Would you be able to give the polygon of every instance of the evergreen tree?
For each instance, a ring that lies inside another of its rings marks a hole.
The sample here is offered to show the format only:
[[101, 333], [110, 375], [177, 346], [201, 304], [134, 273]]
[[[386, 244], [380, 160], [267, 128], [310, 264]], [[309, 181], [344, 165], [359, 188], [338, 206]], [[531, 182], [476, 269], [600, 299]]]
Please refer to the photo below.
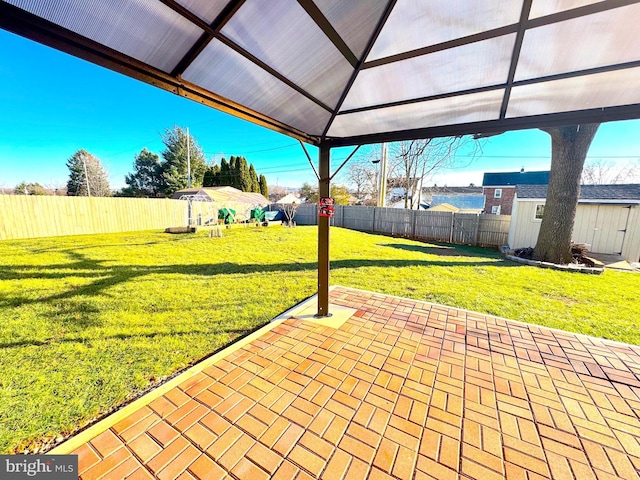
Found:
[[264, 175], [260, 175], [259, 180], [259, 184], [260, 192], [264, 197], [268, 199], [269, 197], [268, 187], [266, 178]]
[[191, 187], [201, 187], [206, 167], [206, 163], [204, 155], [201, 148], [197, 143], [196, 139], [192, 136], [187, 137], [187, 131], [181, 128], [176, 126], [171, 130], [167, 129], [162, 137], [163, 142], [167, 148], [162, 152], [163, 160], [160, 167], [161, 177], [160, 191], [167, 196], [171, 196], [175, 191], [187, 188], [188, 184], [187, 173], [187, 145], [189, 145], [189, 152], [191, 171]]
[[244, 192], [252, 192], [253, 183], [252, 179], [250, 175], [250, 170], [247, 161], [245, 157], [239, 157], [237, 161], [239, 168], [239, 189]]
[[240, 161], [240, 157], [235, 156], [231, 156], [230, 163], [230, 185], [236, 188], [241, 190], [241, 182], [240, 180], [241, 176]]
[[105, 197], [111, 195], [107, 174], [99, 159], [81, 148], [66, 162], [70, 172], [69, 179], [67, 183], [67, 196], [88, 196]]
[[251, 186], [250, 191], [253, 192], [260, 193], [260, 188], [258, 176], [257, 177], [256, 171], [253, 164], [250, 164], [249, 169], [249, 174], [251, 181]]
[[14, 188], [14, 193], [17, 195], [46, 195], [47, 193], [45, 189], [41, 184], [37, 183], [27, 183], [23, 181]]
[[122, 189], [120, 196], [146, 197], [154, 198], [160, 196], [160, 187], [162, 183], [161, 164], [159, 156], [144, 148], [140, 153], [135, 156], [134, 163], [134, 172], [125, 176], [125, 182], [128, 186]]
[[220, 174], [220, 186], [227, 186], [231, 185], [231, 167], [229, 162], [224, 158], [221, 159]]
[[203, 179], [203, 187], [209, 187], [220, 186], [221, 168], [216, 164], [207, 167]]

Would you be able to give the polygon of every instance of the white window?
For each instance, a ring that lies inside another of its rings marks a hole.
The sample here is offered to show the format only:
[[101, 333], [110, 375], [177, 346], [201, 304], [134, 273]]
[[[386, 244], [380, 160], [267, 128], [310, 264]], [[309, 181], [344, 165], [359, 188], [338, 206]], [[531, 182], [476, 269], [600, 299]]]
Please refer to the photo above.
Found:
[[500, 215], [500, 211], [501, 207], [500, 205], [494, 206], [496, 205], [492, 206], [491, 213], [493, 214]]
[[502, 189], [495, 189], [494, 194], [494, 198], [501, 198], [502, 196]]
[[534, 219], [536, 220], [540, 220], [543, 218], [544, 210], [544, 204], [536, 204], [535, 209]]

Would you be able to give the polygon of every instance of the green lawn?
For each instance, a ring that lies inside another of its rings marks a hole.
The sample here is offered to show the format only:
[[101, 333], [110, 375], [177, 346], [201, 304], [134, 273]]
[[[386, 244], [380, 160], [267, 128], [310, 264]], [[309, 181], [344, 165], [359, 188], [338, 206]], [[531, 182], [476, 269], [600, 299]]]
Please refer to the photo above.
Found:
[[[130, 398], [143, 389], [262, 324], [313, 293], [316, 287], [316, 227], [273, 227], [262, 229], [251, 227], [226, 230], [224, 238], [208, 238], [205, 233], [175, 236], [154, 232], [36, 239], [0, 242], [0, 453], [21, 450], [75, 429]], [[495, 250], [423, 243], [333, 228], [332, 233], [332, 283], [434, 302], [631, 343], [640, 343], [640, 334], [634, 321], [640, 317], [637, 274], [610, 272], [596, 276], [539, 269], [504, 261]]]

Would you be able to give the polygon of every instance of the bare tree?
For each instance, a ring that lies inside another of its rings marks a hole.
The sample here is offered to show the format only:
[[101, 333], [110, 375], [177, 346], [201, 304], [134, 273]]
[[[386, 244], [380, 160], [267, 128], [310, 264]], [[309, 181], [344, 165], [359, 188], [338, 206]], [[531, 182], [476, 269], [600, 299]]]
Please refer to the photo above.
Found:
[[[413, 209], [418, 206], [423, 183], [431, 178], [439, 171], [450, 168], [457, 168], [468, 166], [473, 160], [477, 153], [481, 151], [481, 143], [468, 136], [414, 140], [398, 142], [391, 145], [390, 150], [389, 169], [390, 167], [389, 178], [394, 178], [397, 184], [404, 189], [404, 207]], [[468, 149], [463, 157], [456, 154], [462, 149]]]
[[277, 185], [270, 185], [269, 188], [269, 199], [273, 202], [275, 202], [286, 195], [288, 193], [287, 189], [281, 186]]
[[348, 181], [355, 189], [354, 193], [359, 201], [370, 199], [376, 199], [378, 195], [380, 167], [379, 168], [380, 157], [380, 153], [379, 149], [372, 149], [369, 153], [360, 156], [351, 160], [348, 172]]
[[296, 202], [293, 202], [288, 204], [283, 204], [283, 210], [285, 217], [285, 225], [289, 227], [296, 227], [294, 220], [295, 214], [297, 210], [298, 206]]
[[619, 165], [612, 161], [606, 161], [602, 159], [596, 159], [585, 164], [582, 174], [582, 184], [597, 185], [611, 184], [632, 183], [640, 181], [640, 160], [633, 161], [629, 161], [625, 164]]
[[600, 124], [587, 124], [574, 126], [554, 127], [542, 129], [551, 136], [552, 156], [548, 188], [544, 211], [537, 243], [534, 250], [533, 257], [537, 260], [560, 264], [565, 264], [571, 262], [571, 237], [579, 195], [581, 175], [588, 150]]

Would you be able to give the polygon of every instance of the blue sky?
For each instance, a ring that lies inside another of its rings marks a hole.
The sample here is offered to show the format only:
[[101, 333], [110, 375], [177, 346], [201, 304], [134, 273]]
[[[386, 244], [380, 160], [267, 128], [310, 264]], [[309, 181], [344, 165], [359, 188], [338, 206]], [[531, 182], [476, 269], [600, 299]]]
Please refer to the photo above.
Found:
[[[268, 179], [269, 184], [296, 187], [306, 181], [315, 182], [315, 178], [297, 141], [119, 74], [6, 32], [0, 31], [0, 187], [12, 187], [22, 181], [38, 182], [46, 186], [64, 186], [69, 175], [65, 162], [77, 150], [83, 148], [100, 158], [109, 174], [112, 188], [124, 187], [124, 176], [131, 171], [134, 157], [144, 146], [159, 155], [164, 148], [159, 134], [175, 125], [189, 128], [202, 147], [208, 160], [218, 156], [243, 155]], [[440, 185], [467, 185], [472, 182], [480, 185], [483, 171], [533, 170], [549, 168], [550, 142], [547, 135], [537, 130], [508, 133], [488, 139], [481, 155], [466, 167], [442, 172], [432, 181]], [[602, 124], [590, 150], [589, 158], [623, 163], [640, 157], [640, 120]], [[339, 149], [332, 152], [332, 162], [337, 167], [352, 149]], [[346, 181], [342, 174], [336, 181]]]

